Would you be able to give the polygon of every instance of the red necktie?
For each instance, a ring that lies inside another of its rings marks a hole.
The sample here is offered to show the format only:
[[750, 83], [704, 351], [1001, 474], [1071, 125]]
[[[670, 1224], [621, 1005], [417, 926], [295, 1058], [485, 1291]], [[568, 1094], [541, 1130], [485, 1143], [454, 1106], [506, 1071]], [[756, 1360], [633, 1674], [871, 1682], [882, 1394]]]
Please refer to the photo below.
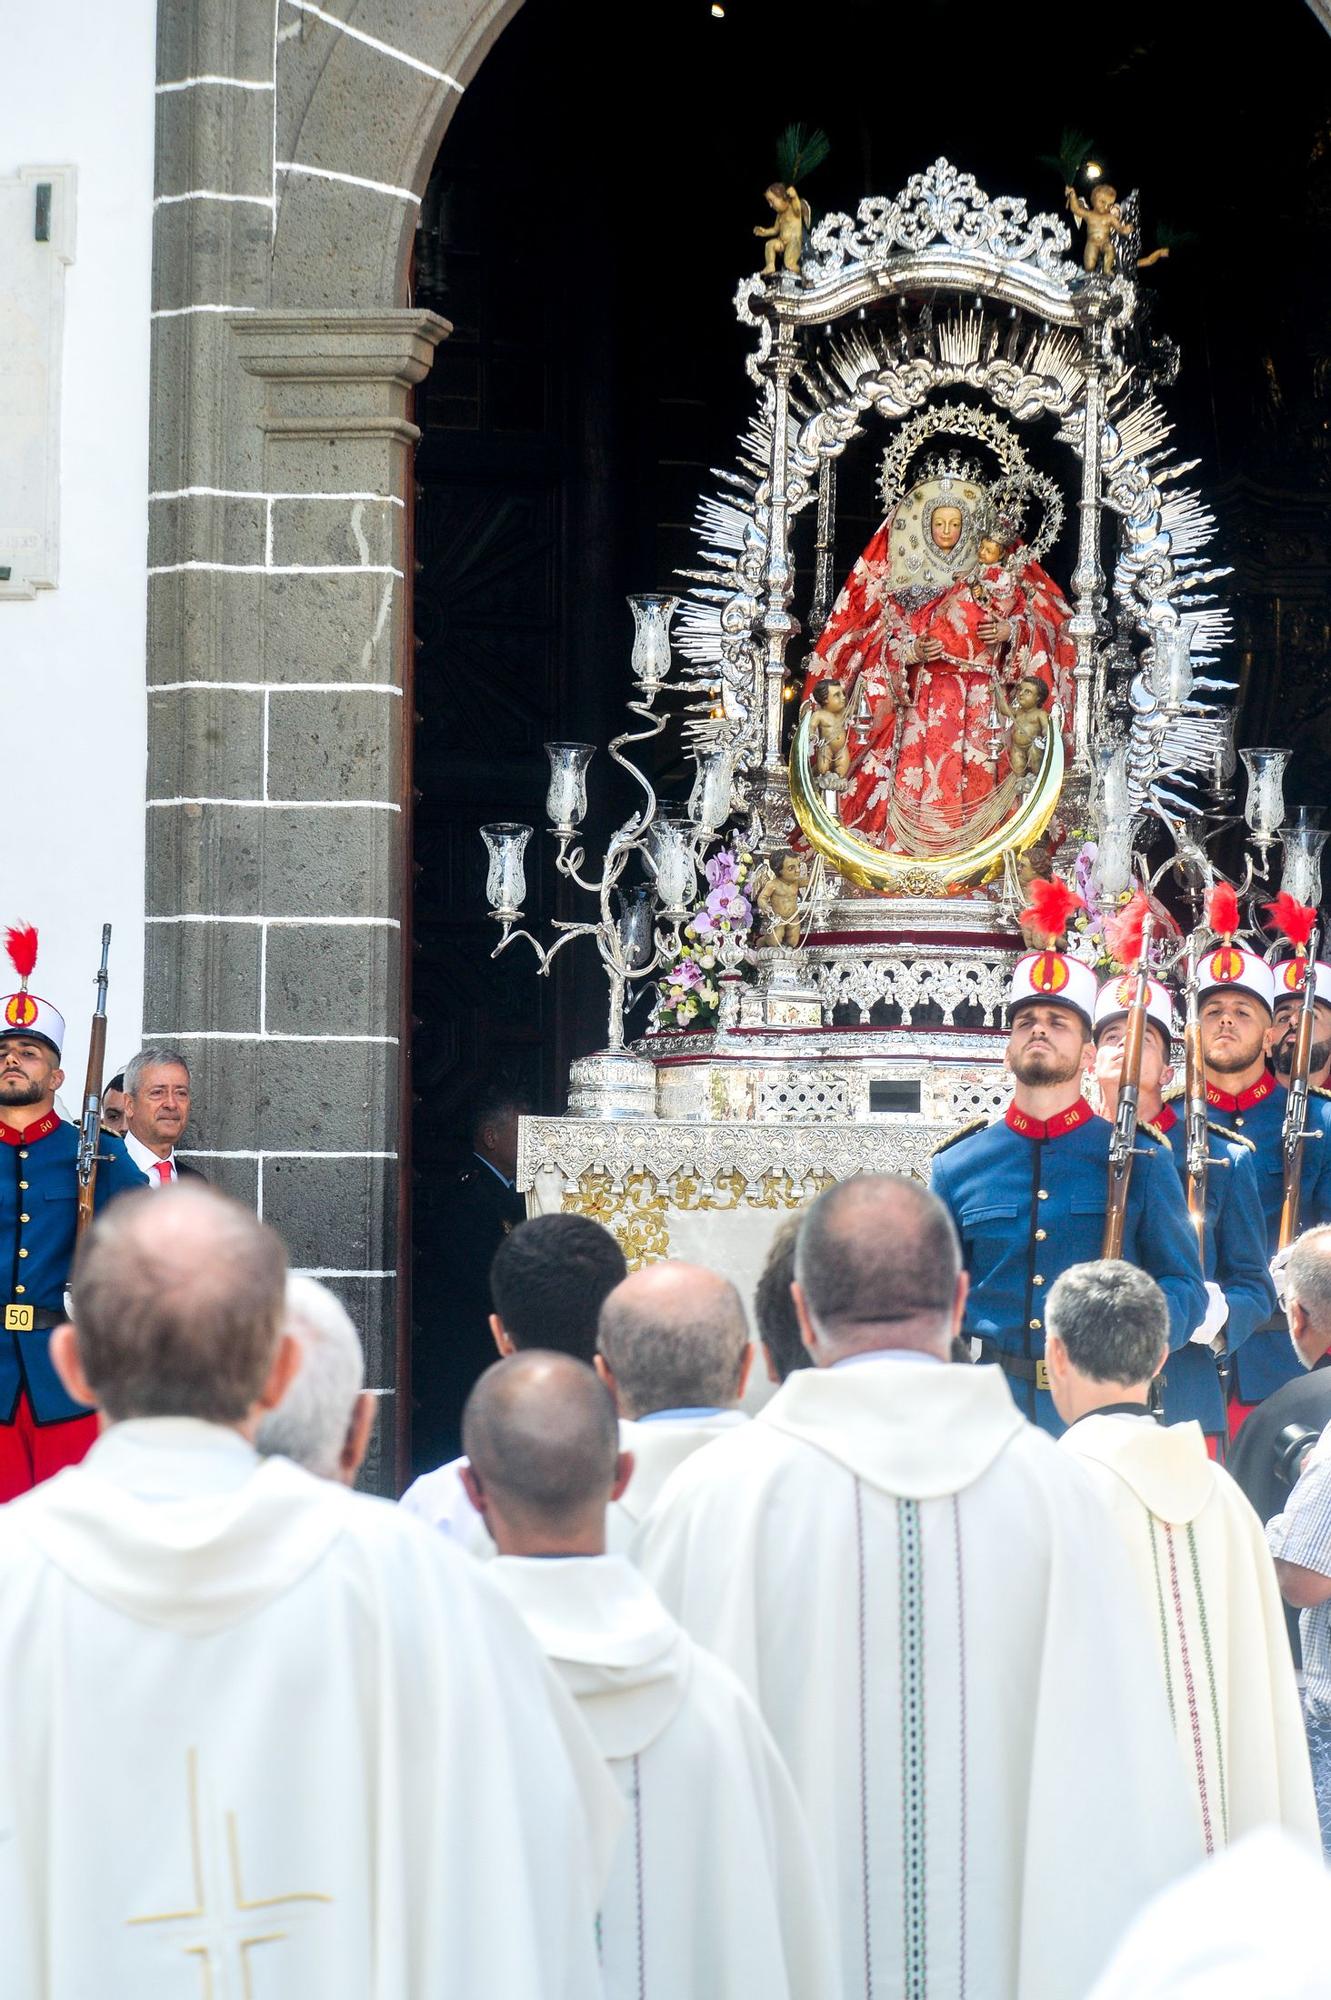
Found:
[[170, 1161], [158, 1161], [154, 1163], [159, 1182], [163, 1185], [169, 1184], [172, 1178], [172, 1165]]

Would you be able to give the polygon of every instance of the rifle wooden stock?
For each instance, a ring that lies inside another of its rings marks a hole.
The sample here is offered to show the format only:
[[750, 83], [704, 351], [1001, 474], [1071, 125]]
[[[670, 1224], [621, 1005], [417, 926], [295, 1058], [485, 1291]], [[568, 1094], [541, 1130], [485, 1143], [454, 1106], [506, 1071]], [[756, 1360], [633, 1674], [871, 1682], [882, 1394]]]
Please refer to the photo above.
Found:
[[1199, 986], [1197, 955], [1195, 949], [1190, 955], [1186, 1002], [1186, 1019], [1184, 1037], [1185, 1061], [1185, 1126], [1186, 1194], [1189, 1215], [1197, 1235], [1199, 1251], [1205, 1263], [1205, 1217], [1209, 1163], [1209, 1140], [1204, 1060], [1202, 1050], [1198, 1000]]
[[97, 1171], [100, 1155], [102, 1082], [104, 1069], [107, 1022], [106, 1009], [111, 925], [103, 925], [101, 961], [97, 977], [98, 996], [91, 1024], [77, 1167], [77, 1201], [76, 1242], [93, 1220]]
[[1314, 1040], [1316, 999], [1314, 967], [1319, 934], [1315, 928], [1308, 940], [1303, 996], [1282, 1135], [1283, 1195], [1277, 1247], [1284, 1250], [1295, 1241], [1299, 1233], [1303, 1152], [1306, 1141], [1308, 1084]]
[[1141, 1068], [1149, 997], [1149, 974], [1147, 968], [1147, 950], [1151, 926], [1149, 917], [1143, 927], [1142, 954], [1138, 964], [1136, 990], [1128, 1012], [1113, 1135], [1110, 1146], [1106, 1214], [1101, 1253], [1103, 1258], [1119, 1258], [1122, 1254], [1128, 1196], [1137, 1131]]

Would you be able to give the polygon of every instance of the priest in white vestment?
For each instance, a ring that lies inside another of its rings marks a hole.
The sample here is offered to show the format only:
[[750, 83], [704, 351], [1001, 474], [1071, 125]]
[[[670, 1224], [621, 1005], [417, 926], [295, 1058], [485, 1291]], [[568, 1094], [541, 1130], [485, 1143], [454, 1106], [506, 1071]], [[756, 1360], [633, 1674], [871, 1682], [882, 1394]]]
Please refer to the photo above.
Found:
[[689, 1459], [667, 1485], [635, 1544], [635, 1559], [688, 1632], [731, 1664], [756, 1698], [801, 1794], [832, 1911], [844, 2000], [1070, 2000], [1084, 1993], [1138, 1907], [1203, 1853], [1145, 1623], [1110, 1517], [1065, 1454], [1017, 1413], [1001, 1370], [946, 1361], [966, 1298], [957, 1237], [943, 1204], [908, 1180], [861, 1176], [828, 1190], [808, 1211], [799, 1235], [795, 1297], [815, 1367], [793, 1374], [749, 1426]]
[[585, 2000], [597, 1990], [594, 1914], [622, 1810], [581, 1720], [515, 1614], [477, 1568], [395, 1508], [253, 1451], [258, 1418], [281, 1399], [299, 1352], [279, 1331], [285, 1267], [280, 1242], [248, 1213], [214, 1193], [184, 1188], [121, 1198], [99, 1221], [75, 1272], [72, 1326], [55, 1331], [52, 1356], [71, 1393], [100, 1405], [107, 1427], [88, 1459], [0, 1512], [0, 1923], [5, 1941], [4, 1993], [18, 2000], [436, 2000], [436, 1996]]
[[[603, 1301], [627, 1274], [624, 1254], [611, 1232], [585, 1216], [547, 1213], [518, 1223], [501, 1241], [489, 1269], [489, 1287], [495, 1310], [489, 1315], [489, 1330], [500, 1357], [535, 1348], [567, 1353], [591, 1365], [596, 1353], [598, 1315]], [[461, 1455], [417, 1477], [402, 1495], [400, 1505], [483, 1561], [496, 1553], [487, 1529], [468, 1498], [460, 1476], [465, 1460]]]
[[467, 1484], [501, 1552], [489, 1571], [522, 1616], [578, 1705], [624, 1796], [629, 1813], [599, 1917], [605, 2000], [827, 2000], [835, 1985], [830, 1934], [807, 1829], [789, 1776], [753, 1703], [730, 1671], [691, 1642], [626, 1558], [606, 1553], [606, 1506], [631, 1472], [628, 1456], [620, 1451], [613, 1404], [590, 1370], [569, 1357], [528, 1353], [492, 1367], [475, 1388], [464, 1415]]
[[672, 1259], [631, 1273], [609, 1294], [599, 1313], [596, 1369], [613, 1393], [620, 1414], [622, 1446], [633, 1454], [634, 1469], [625, 1493], [609, 1508], [605, 1530], [611, 1552], [625, 1551], [668, 1477], [693, 1453], [748, 1420], [739, 1407], [755, 1356], [742, 1301], [733, 1283], [715, 1272]]
[[1047, 1303], [1047, 1359], [1054, 1406], [1068, 1428], [1059, 1447], [1076, 1458], [1113, 1515], [1135, 1575], [1144, 1616], [1156, 1639], [1160, 1672], [1207, 1853], [1265, 1825], [1278, 1824], [1321, 1849], [1304, 1728], [1280, 1596], [1262, 1524], [1233, 1479], [1210, 1459], [1199, 1423], [1160, 1424], [1148, 1409], [1150, 1383], [1168, 1356], [1168, 1308], [1161, 1290], [1147, 1274], [1120, 1260], [1074, 1266], [1056, 1281]]

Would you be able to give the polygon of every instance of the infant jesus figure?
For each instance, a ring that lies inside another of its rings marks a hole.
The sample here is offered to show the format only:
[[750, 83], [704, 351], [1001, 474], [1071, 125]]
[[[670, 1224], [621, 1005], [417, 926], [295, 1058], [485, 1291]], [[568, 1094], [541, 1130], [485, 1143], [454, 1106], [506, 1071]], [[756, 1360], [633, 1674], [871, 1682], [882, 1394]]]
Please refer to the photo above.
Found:
[[1031, 776], [1042, 755], [1051, 725], [1044, 706], [1049, 691], [1037, 676], [1023, 676], [1016, 684], [1010, 701], [999, 685], [995, 682], [995, 701], [1001, 712], [1011, 720], [1007, 747], [1011, 774], [1024, 781]]
[[987, 614], [977, 628], [977, 635], [987, 648], [1002, 647], [1011, 637], [1013, 617], [1024, 605], [1024, 592], [1009, 560], [1021, 547], [1016, 530], [1005, 520], [1000, 520], [988, 531], [981, 534], [977, 549], [977, 566], [971, 577], [970, 592], [972, 598]]

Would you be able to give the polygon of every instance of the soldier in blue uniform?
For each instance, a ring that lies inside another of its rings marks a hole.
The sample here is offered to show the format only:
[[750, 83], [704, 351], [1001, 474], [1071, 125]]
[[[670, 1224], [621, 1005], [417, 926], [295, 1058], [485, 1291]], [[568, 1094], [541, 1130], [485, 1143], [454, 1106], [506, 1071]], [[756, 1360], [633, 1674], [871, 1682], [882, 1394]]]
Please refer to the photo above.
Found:
[[[1200, 1022], [1209, 1102], [1219, 1119], [1255, 1146], [1258, 1189], [1264, 1217], [1267, 1257], [1276, 1253], [1283, 1196], [1283, 1129], [1288, 1097], [1269, 1062], [1277, 975], [1286, 973], [1226, 939], [1201, 960]], [[1230, 1422], [1232, 1435], [1248, 1409], [1301, 1372], [1282, 1314], [1276, 1313], [1243, 1344], [1234, 1361]], [[1301, 1228], [1331, 1221], [1331, 1100], [1323, 1090], [1310, 1092], [1301, 1181]]]
[[[5, 1287], [0, 1342], [0, 1501], [7, 1501], [84, 1454], [96, 1437], [96, 1416], [66, 1395], [47, 1357], [50, 1329], [64, 1319], [64, 1296], [76, 1241], [78, 1131], [55, 1113], [54, 1098], [64, 1076], [59, 1064], [65, 1021], [50, 1003], [27, 991], [27, 977], [35, 957], [35, 933], [10, 933], [11, 956], [23, 976], [19, 991], [0, 996], [0, 1269]], [[95, 1196], [99, 1208], [121, 1191], [144, 1188], [119, 1139], [104, 1133]]]
[[[981, 1342], [980, 1359], [1003, 1366], [1019, 1410], [1055, 1436], [1063, 1430], [1048, 1391], [1044, 1358], [1045, 1302], [1054, 1280], [1071, 1265], [1100, 1258], [1105, 1223], [1111, 1126], [1093, 1113], [1080, 1091], [1092, 1055], [1091, 1028], [1097, 981], [1088, 966], [1052, 949], [1023, 957], [1015, 969], [1010, 1000], [1011, 1029], [1006, 1062], [1016, 1081], [1013, 1101], [1003, 1121], [956, 1135], [936, 1154], [930, 1185], [950, 1209], [959, 1233], [970, 1284], [964, 1331]], [[1126, 1212], [1123, 1255], [1159, 1281], [1169, 1305], [1171, 1349], [1181, 1348], [1205, 1315], [1207, 1298], [1195, 1239], [1168, 1143], [1142, 1132], [1138, 1138]]]
[[[1203, 1259], [1211, 1307], [1187, 1344], [1170, 1354], [1163, 1376], [1163, 1412], [1166, 1422], [1198, 1421], [1215, 1456], [1223, 1458], [1227, 1435], [1226, 1401], [1218, 1355], [1235, 1353], [1276, 1308], [1265, 1243], [1265, 1227], [1255, 1171], [1255, 1149], [1250, 1140], [1220, 1124], [1209, 1122]], [[1186, 1177], [1186, 1123], [1166, 1094], [1173, 1074], [1168, 1061], [1174, 1028], [1172, 999], [1166, 988], [1152, 979], [1139, 1085], [1139, 1117], [1169, 1142], [1181, 1183]], [[1118, 977], [1103, 984], [1095, 1009], [1096, 1077], [1106, 1118], [1115, 1116], [1129, 1009], [1136, 979]]]

